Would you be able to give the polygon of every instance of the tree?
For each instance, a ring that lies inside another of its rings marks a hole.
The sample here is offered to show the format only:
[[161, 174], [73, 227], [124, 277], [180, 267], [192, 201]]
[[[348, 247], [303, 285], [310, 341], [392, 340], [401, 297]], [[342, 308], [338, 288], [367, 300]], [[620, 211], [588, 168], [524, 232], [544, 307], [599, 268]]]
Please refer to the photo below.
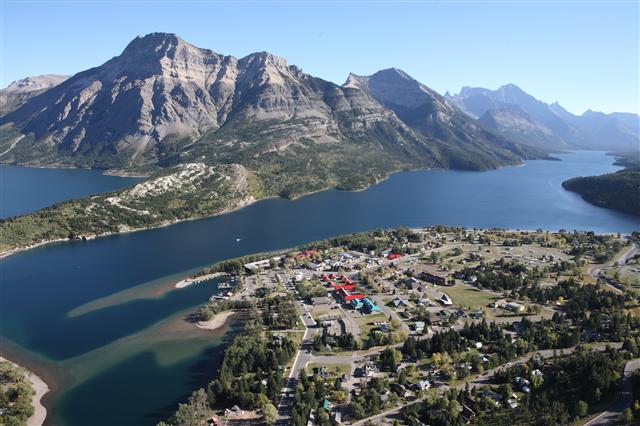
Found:
[[622, 413], [620, 417], [620, 421], [624, 424], [630, 424], [633, 422], [634, 418], [633, 419], [633, 414], [630, 408], [626, 408]]
[[579, 418], [587, 416], [588, 412], [588, 407], [589, 409], [587, 402], [580, 400], [579, 400], [576, 405], [576, 416]]
[[264, 418], [265, 422], [269, 425], [273, 424], [275, 422], [277, 415], [277, 408], [272, 403], [267, 400], [267, 402], [263, 404], [260, 408]]
[[359, 403], [354, 401], [349, 404], [349, 406], [351, 413], [352, 417], [356, 419], [361, 419], [365, 417], [366, 413], [363, 406]]

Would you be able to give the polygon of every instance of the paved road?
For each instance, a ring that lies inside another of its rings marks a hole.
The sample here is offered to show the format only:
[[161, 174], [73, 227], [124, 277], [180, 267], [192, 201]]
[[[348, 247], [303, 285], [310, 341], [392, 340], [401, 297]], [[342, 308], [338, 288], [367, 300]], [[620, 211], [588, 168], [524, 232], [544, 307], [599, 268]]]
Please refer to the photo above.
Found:
[[615, 402], [611, 408], [583, 425], [584, 426], [609, 425], [614, 424], [625, 409], [631, 405], [632, 401], [632, 374], [636, 371], [640, 370], [640, 358], [627, 363], [624, 370], [623, 381], [623, 390], [619, 400]]
[[292, 395], [296, 385], [300, 369], [308, 364], [311, 357], [312, 345], [312, 337], [316, 323], [309, 313], [305, 305], [301, 303], [301, 314], [300, 319], [305, 328], [304, 334], [301, 343], [300, 347], [294, 359], [289, 375], [281, 392], [280, 401], [277, 408], [278, 414], [276, 418], [276, 424], [289, 424], [293, 400]]
[[618, 258], [606, 264], [594, 265], [588, 268], [587, 272], [593, 278], [597, 280], [599, 277], [603, 269], [607, 267], [618, 266], [622, 266], [632, 257], [640, 250], [640, 248], [636, 242], [632, 240], [631, 243], [631, 247], [626, 251]]

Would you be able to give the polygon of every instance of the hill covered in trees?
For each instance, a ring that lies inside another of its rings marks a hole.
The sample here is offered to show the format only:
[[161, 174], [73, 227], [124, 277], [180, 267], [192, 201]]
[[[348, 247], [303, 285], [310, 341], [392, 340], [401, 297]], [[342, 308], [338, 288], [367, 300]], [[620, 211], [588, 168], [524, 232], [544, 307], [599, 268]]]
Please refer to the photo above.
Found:
[[563, 187], [568, 190], [580, 194], [585, 201], [597, 206], [613, 209], [638, 216], [640, 216], [640, 161], [636, 158], [626, 157], [617, 162], [628, 167], [626, 169], [613, 173], [597, 176], [579, 177], [568, 180], [562, 183]]

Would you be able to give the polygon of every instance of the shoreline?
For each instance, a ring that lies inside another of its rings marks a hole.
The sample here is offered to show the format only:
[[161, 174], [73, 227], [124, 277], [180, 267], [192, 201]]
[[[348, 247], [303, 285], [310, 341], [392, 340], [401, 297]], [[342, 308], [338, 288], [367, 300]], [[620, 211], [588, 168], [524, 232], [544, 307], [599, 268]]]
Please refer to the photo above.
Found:
[[176, 289], [180, 289], [185, 288], [193, 284], [196, 284], [200, 282], [219, 277], [223, 276], [228, 274], [224, 272], [215, 272], [213, 273], [196, 277], [189, 277], [177, 282], [174, 286]]
[[158, 229], [175, 225], [180, 223], [211, 218], [228, 214], [249, 206], [259, 201], [276, 197], [271, 197], [256, 199], [251, 196], [249, 201], [243, 200], [235, 207], [223, 210], [215, 214], [184, 219], [179, 219], [163, 222], [157, 225], [145, 227], [127, 229], [122, 231], [114, 232], [107, 232], [88, 236], [84, 236], [80, 238], [60, 238], [42, 241], [26, 246], [13, 248], [0, 252], [0, 260], [15, 254], [33, 249], [38, 247], [61, 242], [87, 242], [95, 239], [120, 235], [126, 235], [132, 233]]
[[[235, 207], [224, 209], [219, 212], [208, 215], [192, 217], [184, 219], [176, 219], [153, 225], [137, 228], [133, 228], [115, 232], [107, 232], [88, 236], [78, 239], [60, 238], [52, 240], [41, 241], [30, 245], [8, 249], [0, 252], [0, 260], [15, 254], [49, 244], [60, 242], [87, 241], [99, 238], [120, 235], [125, 235], [130, 233], [158, 229], [178, 224], [183, 222], [206, 219], [220, 216], [237, 211], [261, 201], [277, 198], [293, 201], [307, 196], [326, 191], [334, 190], [348, 192], [359, 192], [381, 183], [387, 180], [395, 174], [405, 172], [448, 170], [454, 169], [432, 168], [416, 168], [396, 170], [387, 173], [381, 178], [372, 183], [366, 185], [361, 188], [341, 188], [338, 186], [334, 186], [298, 194], [290, 198], [278, 197], [277, 195], [260, 198], [256, 198], [252, 195], [240, 200]], [[483, 170], [468, 170], [466, 171], [479, 173], [506, 168], [515, 168], [524, 167], [527, 161], [549, 161], [549, 159], [542, 158], [537, 160], [524, 160], [517, 164], [508, 164], [491, 169]], [[18, 167], [32, 167], [30, 166], [22, 166], [14, 165]], [[48, 167], [51, 168], [66, 168], [64, 167]], [[555, 232], [559, 229], [547, 231]], [[109, 171], [104, 169], [103, 174]], [[67, 167], [73, 169], [78, 169], [80, 168]], [[566, 153], [571, 153], [574, 151], [570, 151]], [[521, 231], [515, 229], [512, 231]]]
[[224, 311], [217, 314], [211, 319], [207, 321], [198, 321], [194, 323], [197, 327], [203, 330], [209, 330], [214, 331], [224, 326], [229, 319], [234, 315], [239, 312], [234, 310], [230, 310], [228, 311]]
[[23, 370], [26, 378], [31, 384], [34, 393], [31, 400], [31, 403], [34, 408], [34, 414], [27, 419], [26, 426], [40, 426], [44, 424], [47, 414], [47, 410], [42, 402], [43, 397], [52, 390], [43, 379], [27, 368], [0, 355], [0, 361], [5, 361]]

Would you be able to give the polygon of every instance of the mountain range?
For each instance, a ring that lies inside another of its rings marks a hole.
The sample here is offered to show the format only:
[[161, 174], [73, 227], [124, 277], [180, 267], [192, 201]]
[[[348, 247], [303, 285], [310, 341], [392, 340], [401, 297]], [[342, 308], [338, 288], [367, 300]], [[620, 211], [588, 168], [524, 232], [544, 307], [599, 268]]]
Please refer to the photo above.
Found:
[[23, 164], [70, 165], [85, 167], [152, 170], [203, 158], [208, 162], [252, 162], [255, 158], [297, 156], [295, 150], [357, 152], [389, 163], [387, 169], [437, 167], [475, 169], [493, 168], [540, 156], [538, 152], [522, 146], [486, 129], [475, 120], [462, 113], [449, 101], [399, 70], [386, 70], [369, 77], [351, 76], [343, 87], [309, 75], [281, 58], [265, 52], [254, 53], [240, 59], [193, 46], [173, 34], [154, 33], [133, 40], [120, 55], [99, 66], [79, 73], [42, 92], [38, 92], [0, 117], [0, 161]]
[[493, 92], [486, 89], [465, 89], [456, 96], [441, 95], [397, 68], [386, 69], [369, 76], [350, 74], [343, 86], [312, 76], [274, 54], [260, 52], [237, 58], [193, 46], [173, 34], [155, 33], [133, 39], [121, 54], [96, 67], [71, 76], [41, 76], [14, 82], [0, 93], [3, 100], [0, 118], [0, 162], [27, 165], [101, 168], [116, 173], [145, 173], [151, 177], [132, 188], [61, 203], [25, 216], [0, 221], [0, 251], [7, 251], [58, 239], [89, 237], [169, 224], [181, 220], [219, 214], [266, 197], [293, 197], [328, 188], [361, 189], [397, 170], [439, 168], [482, 170], [521, 163], [525, 159], [550, 158], [545, 149], [571, 147], [596, 147], [600, 137], [585, 138], [589, 131], [608, 141], [610, 150], [637, 140], [636, 115], [591, 113], [576, 117], [557, 106], [544, 104], [511, 85]]
[[615, 113], [607, 114], [590, 110], [578, 116], [570, 113], [557, 103], [548, 104], [533, 97], [515, 85], [509, 84], [494, 90], [482, 88], [463, 87], [459, 93], [454, 95], [448, 93], [444, 96], [471, 117], [475, 118], [487, 128], [497, 132], [514, 141], [544, 149], [554, 150], [569, 149], [595, 149], [626, 152], [638, 149], [640, 129], [640, 118], [637, 114], [627, 113]]

